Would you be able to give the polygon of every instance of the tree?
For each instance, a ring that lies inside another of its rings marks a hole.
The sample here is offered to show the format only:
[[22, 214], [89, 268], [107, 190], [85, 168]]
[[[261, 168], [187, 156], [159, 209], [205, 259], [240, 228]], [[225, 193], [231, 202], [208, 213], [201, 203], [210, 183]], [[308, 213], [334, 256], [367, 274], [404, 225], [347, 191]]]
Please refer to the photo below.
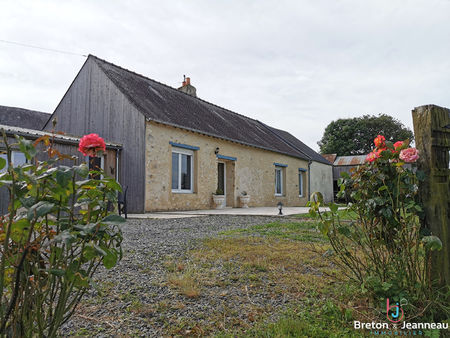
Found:
[[330, 123], [326, 128], [323, 137], [318, 143], [321, 154], [337, 154], [338, 156], [353, 155], [362, 155], [371, 152], [373, 147], [373, 139], [380, 134], [384, 136], [387, 141], [395, 142], [395, 141], [408, 139], [412, 141], [414, 136], [411, 130], [405, 126], [398, 120], [386, 114], [380, 114], [377, 116], [365, 115], [361, 117], [339, 119]]

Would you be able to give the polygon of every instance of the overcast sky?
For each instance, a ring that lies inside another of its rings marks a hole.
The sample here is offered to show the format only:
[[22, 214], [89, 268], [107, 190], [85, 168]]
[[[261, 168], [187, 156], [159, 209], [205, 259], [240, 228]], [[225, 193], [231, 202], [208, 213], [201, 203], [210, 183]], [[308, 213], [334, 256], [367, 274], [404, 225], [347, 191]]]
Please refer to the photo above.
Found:
[[[390, 114], [412, 128], [411, 108], [430, 103], [450, 107], [450, 0], [407, 1], [401, 0], [258, 1], [234, 0], [210, 1], [40, 1], [0, 0], [0, 39], [82, 54], [92, 54], [173, 87], [180, 87], [183, 75], [190, 76], [200, 98], [290, 132], [315, 149], [328, 123], [339, 118], [382, 113]], [[0, 41], [0, 105], [15, 106], [48, 112], [54, 110], [85, 60], [82, 56], [70, 55], [23, 47]]]

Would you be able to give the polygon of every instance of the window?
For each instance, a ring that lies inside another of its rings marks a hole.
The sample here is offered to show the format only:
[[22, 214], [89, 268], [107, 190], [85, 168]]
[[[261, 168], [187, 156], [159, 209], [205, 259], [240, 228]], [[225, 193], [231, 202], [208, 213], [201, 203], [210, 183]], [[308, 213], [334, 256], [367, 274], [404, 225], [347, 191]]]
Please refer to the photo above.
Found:
[[[12, 162], [15, 167], [18, 166], [20, 166], [27, 163], [26, 157], [25, 156], [22, 152], [16, 151], [12, 151]], [[8, 163], [6, 163], [6, 166], [2, 169], [0, 170], [0, 174], [1, 173], [5, 172], [8, 168]], [[7, 159], [7, 155], [5, 154], [0, 154], [0, 157], [5, 159], [6, 161]]]
[[302, 197], [303, 197], [303, 172], [301, 171], [299, 171], [299, 196]]
[[[86, 159], [85, 159], [88, 164], [90, 172], [91, 170], [95, 170], [94, 171], [104, 170], [104, 168], [105, 156], [95, 157], [86, 156]], [[103, 178], [103, 175], [93, 174], [89, 176], [92, 179], [96, 179], [98, 180]]]
[[173, 148], [172, 153], [172, 191], [180, 193], [193, 193], [193, 151], [184, 149]]
[[[8, 163], [6, 162], [5, 168], [4, 166], [3, 169], [0, 169], [0, 173], [2, 173], [6, 171], [8, 167]], [[0, 157], [6, 160], [7, 162], [7, 155], [5, 154], [0, 154]]]
[[282, 196], [283, 194], [283, 168], [279, 167], [275, 167], [275, 195], [278, 196]]

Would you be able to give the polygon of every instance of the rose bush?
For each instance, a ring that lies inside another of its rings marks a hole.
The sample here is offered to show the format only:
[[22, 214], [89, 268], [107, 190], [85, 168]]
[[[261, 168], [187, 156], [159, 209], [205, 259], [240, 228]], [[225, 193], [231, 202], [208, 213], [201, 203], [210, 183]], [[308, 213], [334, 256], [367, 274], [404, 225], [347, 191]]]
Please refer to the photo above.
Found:
[[324, 203], [320, 193], [314, 193], [309, 204], [311, 215], [318, 218], [320, 231], [327, 236], [331, 245], [335, 262], [341, 266], [349, 278], [361, 287], [362, 292], [369, 294], [374, 301], [382, 303], [388, 298], [398, 301], [402, 298], [407, 298], [410, 308], [416, 310], [408, 313], [433, 315], [433, 311], [448, 311], [448, 308], [443, 309], [436, 300], [439, 293], [435, 292], [429, 271], [431, 250], [439, 250], [442, 246], [440, 240], [421, 227], [422, 208], [418, 201], [418, 181], [424, 179], [423, 173], [415, 169], [413, 165], [419, 155], [417, 149], [409, 147], [409, 141], [387, 142], [381, 134], [374, 139], [375, 148], [367, 155], [365, 163], [354, 170], [351, 176], [345, 173], [339, 181], [340, 189], [339, 195], [350, 196], [351, 201], [346, 208], [358, 216], [352, 220], [340, 220], [337, 205], [331, 203], [329, 212], [319, 212], [319, 207]]
[[[59, 153], [53, 146], [48, 136], [41, 137], [33, 145], [30, 141], [17, 137], [17, 143], [9, 144], [3, 131], [3, 141], [9, 165], [6, 171], [0, 174], [0, 186], [6, 186], [9, 191], [9, 202], [8, 213], [0, 217], [0, 336], [17, 337], [56, 337], [58, 328], [71, 316], [84, 293], [92, 284], [92, 277], [100, 264], [108, 268], [113, 267], [122, 256], [121, 244], [122, 236], [119, 226], [125, 219], [108, 211], [108, 206], [116, 201], [118, 191], [122, 190], [118, 183], [103, 172], [101, 179], [92, 179], [86, 164], [67, 166], [60, 164], [63, 158], [67, 161], [69, 157]], [[80, 143], [80, 150], [92, 156], [99, 150], [104, 150], [104, 141], [92, 136]], [[13, 148], [19, 148], [26, 156], [28, 163], [21, 166], [12, 166], [11, 153]], [[39, 153], [35, 147], [40, 143], [47, 145], [46, 152], [49, 160], [45, 162], [39, 161], [35, 158]], [[6, 161], [0, 157], [0, 170], [5, 167]]]

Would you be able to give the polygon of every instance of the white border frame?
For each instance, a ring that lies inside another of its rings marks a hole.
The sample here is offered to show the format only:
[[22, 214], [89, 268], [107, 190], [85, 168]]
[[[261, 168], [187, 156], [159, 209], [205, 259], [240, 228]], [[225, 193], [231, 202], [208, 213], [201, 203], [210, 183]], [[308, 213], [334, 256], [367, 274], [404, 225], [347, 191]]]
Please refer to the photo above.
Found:
[[[217, 164], [221, 163], [223, 164], [224, 172], [224, 192], [223, 196], [225, 196], [224, 202], [223, 203], [223, 207], [226, 207], [226, 195], [227, 191], [226, 186], [227, 183], [226, 178], [226, 162], [220, 161], [218, 161]], [[218, 171], [218, 166], [217, 169]], [[218, 175], [218, 172], [217, 173]]]
[[[275, 166], [275, 196], [280, 197], [284, 196], [283, 181], [284, 181], [283, 174], [283, 167]], [[277, 170], [281, 171], [280, 172], [280, 181], [281, 193], [277, 193]]]
[[[304, 197], [304, 188], [303, 179], [304, 181], [303, 171], [298, 170], [300, 171], [298, 172], [299, 176], [299, 197]], [[300, 188], [301, 186], [301, 190], [300, 192]]]
[[[184, 189], [173, 189], [172, 187], [172, 193], [191, 194], [193, 193], [194, 175], [194, 151], [186, 149], [176, 147], [172, 147], [171, 156], [171, 162], [172, 160], [172, 154], [175, 153], [179, 155], [178, 158], [178, 184], [180, 188], [181, 182], [181, 154], [191, 156], [191, 174], [190, 185], [191, 189], [190, 190]], [[173, 168], [172, 167], [171, 174], [171, 178], [172, 176]]]

